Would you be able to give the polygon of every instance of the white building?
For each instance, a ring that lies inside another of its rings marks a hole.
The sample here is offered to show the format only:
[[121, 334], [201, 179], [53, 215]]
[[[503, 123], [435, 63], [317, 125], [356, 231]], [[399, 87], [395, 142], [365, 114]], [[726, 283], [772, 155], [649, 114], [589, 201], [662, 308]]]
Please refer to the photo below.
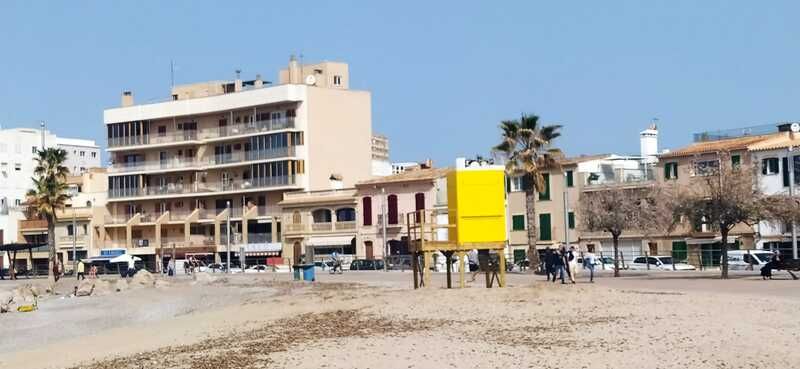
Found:
[[[7, 243], [17, 241], [17, 221], [22, 218], [20, 207], [25, 198], [25, 194], [31, 187], [34, 174], [36, 152], [42, 147], [42, 134], [40, 129], [24, 128], [0, 129], [0, 230], [2, 230], [2, 242]], [[61, 138], [49, 131], [45, 131], [44, 138], [45, 146], [62, 148], [67, 151], [67, 160], [66, 164], [73, 174], [78, 175], [92, 167], [97, 167], [101, 165], [99, 147], [91, 140]]]

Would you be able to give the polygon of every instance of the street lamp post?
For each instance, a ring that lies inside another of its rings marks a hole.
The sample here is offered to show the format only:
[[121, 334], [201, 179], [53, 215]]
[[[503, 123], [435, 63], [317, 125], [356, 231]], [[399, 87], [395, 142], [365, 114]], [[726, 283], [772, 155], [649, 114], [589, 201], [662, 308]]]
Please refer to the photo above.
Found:
[[230, 273], [230, 267], [231, 267], [230, 263], [231, 229], [230, 218], [231, 204], [228, 200], [226, 204], [227, 211], [226, 234], [226, 273]]
[[[791, 145], [788, 149], [787, 161], [792, 165], [786, 165], [789, 169], [789, 193], [790, 197], [794, 197], [794, 188], [795, 182], [794, 176], [795, 166], [794, 157], [792, 154], [794, 149]], [[792, 245], [793, 259], [798, 259], [798, 241], [797, 236], [796, 223], [792, 222], [791, 232], [792, 236]]]
[[73, 272], [77, 273], [76, 265], [77, 261], [76, 254], [76, 243], [77, 235], [76, 218], [75, 209], [73, 206], [72, 217], [72, 230], [73, 228], [72, 235], [72, 254], [73, 258], [72, 267]]
[[389, 252], [389, 248], [387, 240], [386, 229], [387, 222], [386, 217], [386, 199], [385, 188], [381, 188], [382, 200], [381, 208], [382, 218], [381, 224], [382, 230], [382, 237], [384, 249], [384, 270], [388, 271]]

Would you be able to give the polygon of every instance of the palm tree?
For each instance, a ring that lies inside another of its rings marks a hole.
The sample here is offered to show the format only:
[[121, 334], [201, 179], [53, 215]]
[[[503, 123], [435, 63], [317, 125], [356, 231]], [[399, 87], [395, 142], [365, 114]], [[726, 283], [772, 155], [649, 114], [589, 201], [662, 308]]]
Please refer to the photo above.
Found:
[[504, 157], [507, 175], [513, 178], [521, 177], [526, 199], [527, 230], [529, 243], [528, 258], [532, 267], [539, 264], [538, 255], [535, 246], [537, 240], [535, 210], [535, 194], [545, 190], [543, 173], [550, 169], [559, 168], [558, 159], [563, 156], [559, 149], [550, 147], [553, 140], [560, 136], [560, 125], [541, 125], [538, 116], [523, 114], [519, 120], [509, 120], [500, 122], [501, 136], [501, 142], [491, 150]]
[[67, 152], [63, 149], [47, 148], [39, 151], [36, 159], [37, 165], [34, 170], [33, 188], [27, 192], [27, 204], [36, 214], [47, 221], [48, 235], [49, 265], [49, 274], [51, 282], [56, 282], [59, 278], [54, 272], [54, 266], [56, 262], [55, 233], [56, 211], [64, 208], [69, 196], [66, 192], [67, 188], [66, 179], [69, 170], [63, 165], [66, 159]]

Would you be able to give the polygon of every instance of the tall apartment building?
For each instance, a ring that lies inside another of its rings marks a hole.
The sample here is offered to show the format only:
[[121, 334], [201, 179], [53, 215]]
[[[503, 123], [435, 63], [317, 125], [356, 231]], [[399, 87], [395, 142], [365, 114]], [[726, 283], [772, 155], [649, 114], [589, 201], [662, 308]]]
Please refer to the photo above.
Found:
[[125, 248], [129, 253], [139, 255], [149, 264], [171, 256], [173, 249], [179, 259], [191, 255], [211, 261], [225, 259], [227, 247], [227, 220], [230, 216], [233, 251], [238, 260], [240, 248], [248, 258], [281, 252], [280, 209], [276, 206], [286, 191], [309, 191], [350, 187], [372, 175], [371, 96], [369, 92], [349, 90], [349, 65], [335, 62], [301, 65], [292, 57], [287, 68], [280, 71], [277, 85], [263, 80], [258, 76], [253, 80], [216, 81], [176, 86], [172, 89], [171, 101], [136, 105], [130, 92], [123, 93], [121, 107], [104, 110], [110, 156], [107, 237], [106, 247]]
[[[42, 133], [41, 129], [25, 128], [0, 129], [0, 228], [3, 232], [1, 242], [5, 243], [16, 242], [17, 238], [19, 220], [24, 218], [21, 205], [25, 200], [25, 193], [33, 187], [32, 179], [36, 161], [37, 152], [42, 146]], [[67, 160], [65, 164], [74, 176], [86, 172], [89, 168], [101, 166], [100, 150], [94, 141], [90, 140], [67, 138], [60, 137], [49, 131], [44, 131], [45, 146], [49, 148], [55, 147], [67, 150]]]

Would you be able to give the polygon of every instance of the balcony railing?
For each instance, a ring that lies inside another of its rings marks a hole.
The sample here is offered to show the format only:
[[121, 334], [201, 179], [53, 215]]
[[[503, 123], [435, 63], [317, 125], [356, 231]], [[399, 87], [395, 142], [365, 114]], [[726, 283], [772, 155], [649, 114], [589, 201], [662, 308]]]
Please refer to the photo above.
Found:
[[110, 189], [108, 193], [110, 198], [142, 197], [149, 196], [170, 195], [204, 193], [208, 193], [226, 191], [240, 191], [265, 188], [287, 186], [291, 186], [297, 184], [297, 176], [291, 175], [289, 176], [284, 176], [253, 178], [246, 180], [234, 180], [217, 182], [197, 183], [192, 185], [176, 184], [172, 183], [165, 186], [153, 186], [142, 188], [134, 188]]
[[106, 215], [104, 218], [106, 224], [126, 224], [127, 222], [133, 215]]
[[329, 222], [325, 222], [327, 223], [312, 223], [311, 225], [312, 231], [331, 231], [333, 228], [333, 224]]
[[123, 163], [115, 163], [109, 168], [109, 172], [116, 173], [130, 172], [154, 170], [183, 169], [190, 169], [198, 167], [199, 162], [191, 158], [172, 158], [172, 159], [156, 161], [146, 161]]
[[198, 140], [198, 130], [182, 130], [161, 134], [151, 134], [138, 136], [116, 137], [107, 139], [109, 147], [117, 147], [132, 146], [152, 144], [156, 144], [171, 143], [189, 141]]
[[32, 219], [34, 220], [21, 220], [19, 224], [21, 230], [38, 229], [46, 229], [48, 225], [46, 220]]
[[74, 238], [76, 243], [83, 243], [86, 241], [87, 237], [86, 235], [78, 235], [76, 236], [61, 236], [58, 238], [58, 242], [61, 243], [67, 243], [71, 244]]
[[249, 233], [247, 242], [250, 244], [264, 243], [268, 243], [272, 242], [272, 234], [270, 233]]
[[290, 117], [272, 120], [259, 121], [248, 123], [242, 123], [210, 129], [203, 130], [201, 135], [203, 139], [209, 139], [236, 136], [257, 133], [267, 132], [276, 130], [294, 128], [294, 118]]
[[354, 221], [341, 221], [335, 223], [335, 229], [338, 230], [354, 230], [356, 227], [356, 222]]
[[276, 130], [295, 128], [294, 117], [288, 117], [286, 118], [235, 124], [229, 126], [210, 128], [199, 130], [186, 130], [174, 131], [163, 134], [153, 133], [146, 135], [108, 138], [108, 144], [109, 148], [155, 144], [174, 143], [188, 141], [193, 141], [201, 139], [212, 139], [243, 135], [258, 133], [264, 133]]
[[295, 149], [293, 145], [288, 147], [285, 147], [263, 150], [242, 151], [233, 153], [223, 154], [217, 154], [211, 157], [209, 161], [209, 165], [219, 165], [261, 160], [265, 160], [291, 156], [295, 156]]
[[300, 223], [291, 223], [287, 224], [282, 225], [284, 232], [291, 233], [302, 232], [306, 230], [307, 229], [306, 224]]

